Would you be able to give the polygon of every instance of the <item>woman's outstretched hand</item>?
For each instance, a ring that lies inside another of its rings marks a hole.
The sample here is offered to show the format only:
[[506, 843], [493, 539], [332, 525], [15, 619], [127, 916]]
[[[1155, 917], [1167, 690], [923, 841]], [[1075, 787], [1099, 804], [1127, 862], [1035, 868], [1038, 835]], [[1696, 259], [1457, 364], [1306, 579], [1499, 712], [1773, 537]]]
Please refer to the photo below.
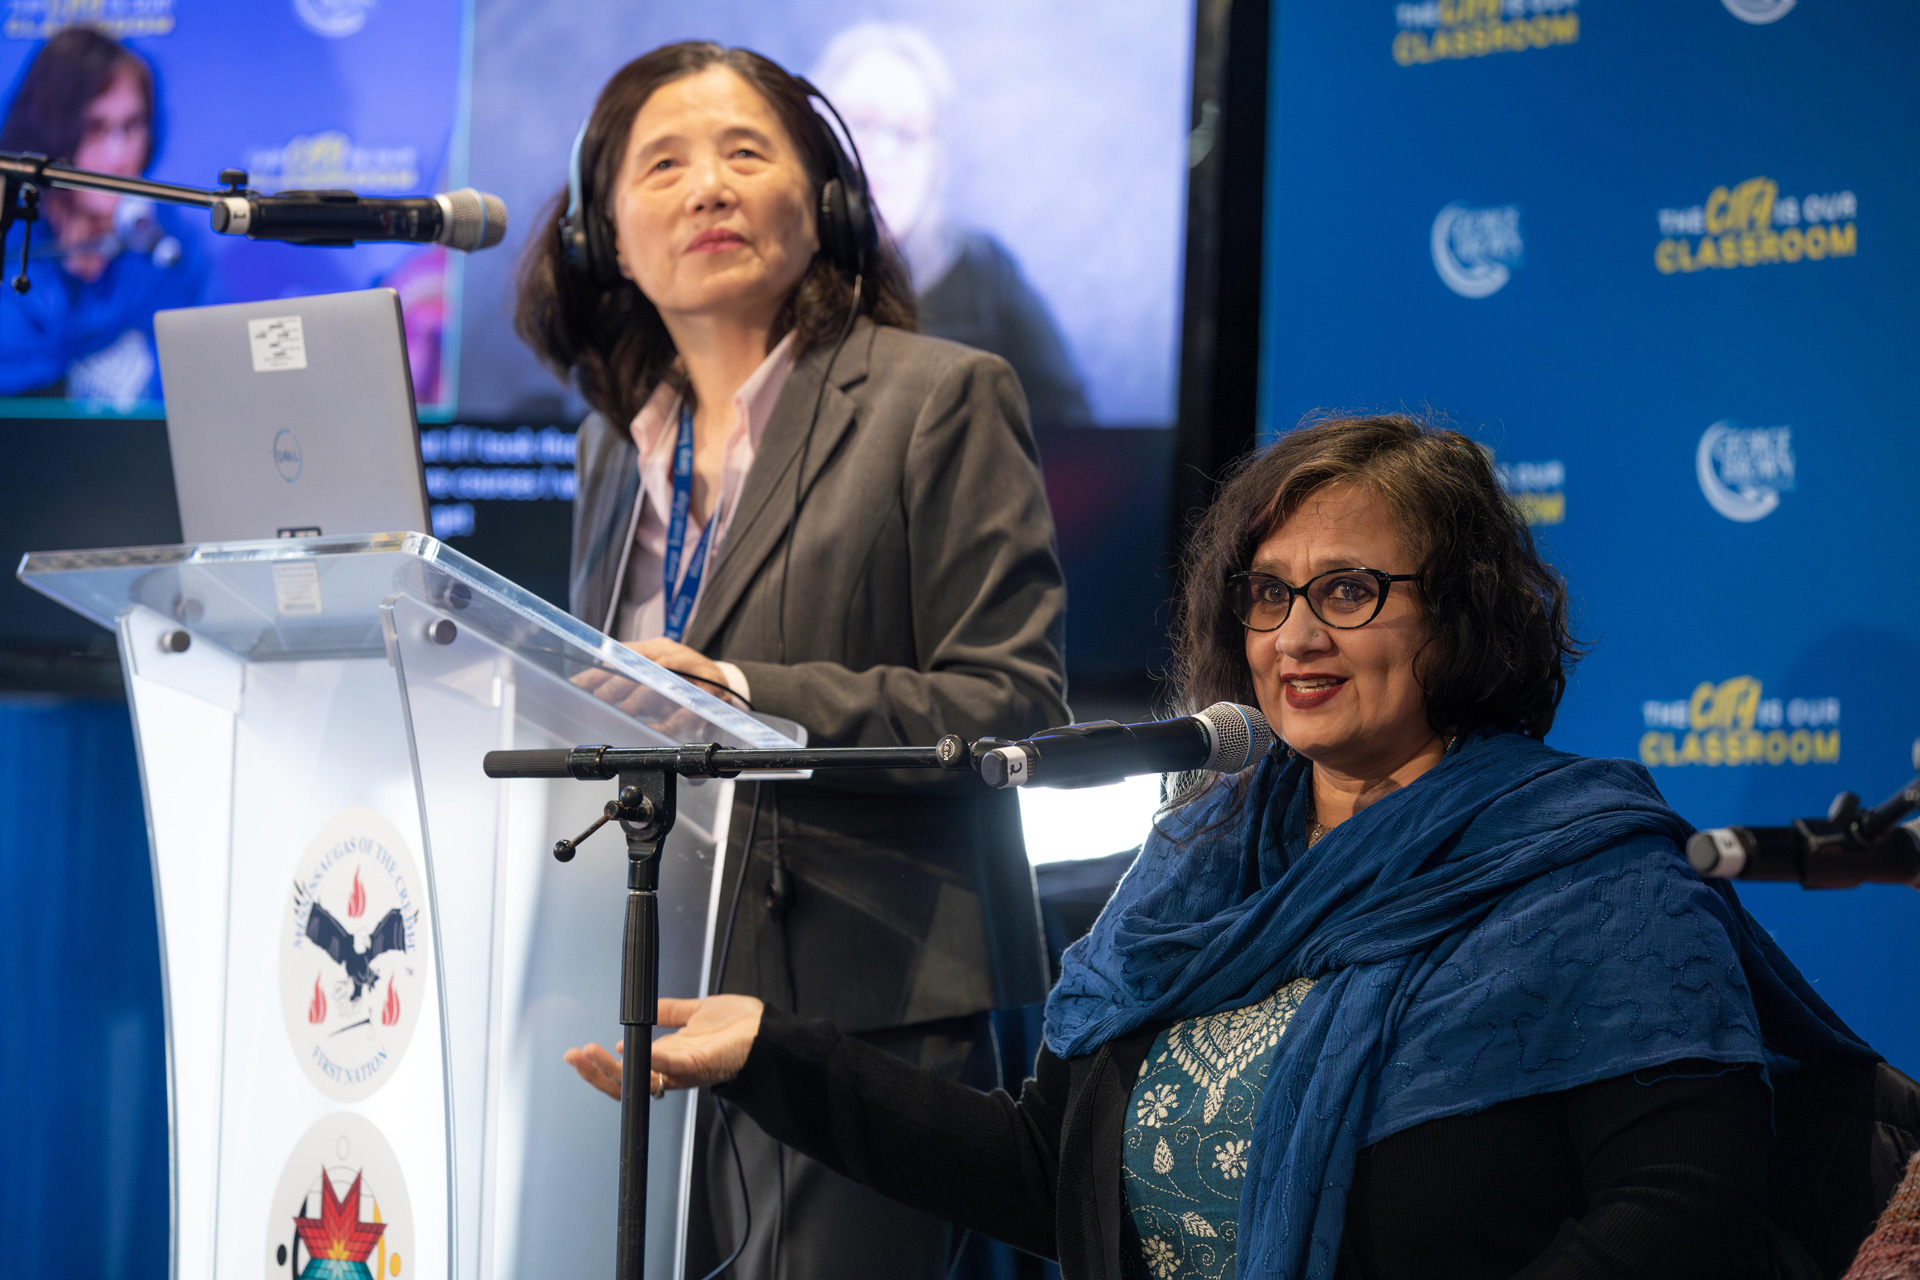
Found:
[[[759, 1028], [764, 1007], [761, 1000], [750, 996], [722, 995], [699, 999], [661, 998], [657, 1010], [658, 1025], [680, 1029], [653, 1042], [651, 1086], [656, 1090], [702, 1087], [731, 1080], [743, 1068]], [[617, 1101], [621, 1096], [623, 1041], [611, 1052], [595, 1043], [566, 1051], [564, 1059], [588, 1083]]]

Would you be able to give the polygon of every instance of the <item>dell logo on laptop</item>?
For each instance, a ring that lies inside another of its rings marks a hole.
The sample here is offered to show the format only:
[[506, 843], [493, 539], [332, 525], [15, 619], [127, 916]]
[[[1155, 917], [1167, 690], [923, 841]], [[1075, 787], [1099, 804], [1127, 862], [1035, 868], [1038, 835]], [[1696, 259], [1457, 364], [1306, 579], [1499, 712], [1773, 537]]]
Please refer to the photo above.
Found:
[[274, 438], [272, 448], [274, 465], [283, 479], [290, 483], [296, 482], [300, 477], [303, 467], [303, 457], [298, 439], [291, 430], [281, 429]]

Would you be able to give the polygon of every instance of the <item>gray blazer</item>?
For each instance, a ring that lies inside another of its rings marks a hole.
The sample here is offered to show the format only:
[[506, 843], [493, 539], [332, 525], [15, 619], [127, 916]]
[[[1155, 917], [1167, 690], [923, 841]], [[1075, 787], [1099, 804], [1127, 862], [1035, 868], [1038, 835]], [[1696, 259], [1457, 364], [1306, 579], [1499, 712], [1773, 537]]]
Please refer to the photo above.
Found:
[[[814, 745], [929, 745], [943, 735], [1018, 737], [1068, 720], [1062, 654], [1065, 590], [1024, 398], [1010, 367], [999, 357], [860, 319], [828, 376], [826, 347], [801, 355], [772, 413], [684, 641], [741, 667], [757, 709], [805, 724]], [[767, 785], [750, 859], [740, 856], [755, 787], [741, 786], [732, 820], [725, 902], [742, 867], [748, 876], [720, 990], [746, 992], [859, 1032], [1038, 1001], [1050, 983], [1015, 795], [988, 790], [975, 776], [903, 772], [821, 773], [813, 783]], [[594, 415], [579, 430], [571, 594], [574, 615], [605, 630], [618, 600], [616, 576], [640, 491], [634, 443]], [[785, 658], [779, 628], [783, 548], [794, 507], [795, 469], [823, 378], [827, 386], [806, 458], [785, 597]], [[776, 923], [765, 903], [775, 838], [797, 885], [791, 912]]]

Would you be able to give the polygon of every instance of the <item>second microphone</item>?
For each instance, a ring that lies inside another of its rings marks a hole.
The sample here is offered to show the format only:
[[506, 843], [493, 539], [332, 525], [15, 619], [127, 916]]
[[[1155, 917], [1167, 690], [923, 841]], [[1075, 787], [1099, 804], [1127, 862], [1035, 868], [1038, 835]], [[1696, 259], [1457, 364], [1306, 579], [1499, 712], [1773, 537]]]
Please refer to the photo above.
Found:
[[499, 197], [469, 188], [429, 197], [378, 198], [361, 196], [349, 191], [291, 191], [269, 196], [247, 193], [218, 198], [210, 209], [212, 229], [220, 233], [321, 246], [373, 242], [437, 243], [463, 252], [493, 247], [505, 237], [508, 211]]
[[1275, 740], [1269, 724], [1256, 708], [1221, 701], [1194, 715], [1134, 724], [1098, 720], [1051, 729], [1027, 739], [993, 746], [979, 754], [978, 767], [983, 781], [1000, 788], [1025, 786], [1076, 787], [1099, 785], [1134, 775], [1205, 769], [1223, 773], [1237, 772], [1263, 757]]

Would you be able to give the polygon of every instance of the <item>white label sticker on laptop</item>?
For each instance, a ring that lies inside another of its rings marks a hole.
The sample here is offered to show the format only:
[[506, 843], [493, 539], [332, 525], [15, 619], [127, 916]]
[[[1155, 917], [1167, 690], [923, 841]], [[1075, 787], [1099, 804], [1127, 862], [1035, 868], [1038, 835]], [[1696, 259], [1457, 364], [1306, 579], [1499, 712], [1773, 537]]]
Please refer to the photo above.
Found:
[[259, 372], [305, 369], [307, 364], [301, 318], [297, 315], [277, 318], [253, 319], [248, 321], [253, 370]]
[[283, 615], [320, 614], [323, 610], [317, 565], [310, 560], [276, 562], [271, 566], [278, 612]]

